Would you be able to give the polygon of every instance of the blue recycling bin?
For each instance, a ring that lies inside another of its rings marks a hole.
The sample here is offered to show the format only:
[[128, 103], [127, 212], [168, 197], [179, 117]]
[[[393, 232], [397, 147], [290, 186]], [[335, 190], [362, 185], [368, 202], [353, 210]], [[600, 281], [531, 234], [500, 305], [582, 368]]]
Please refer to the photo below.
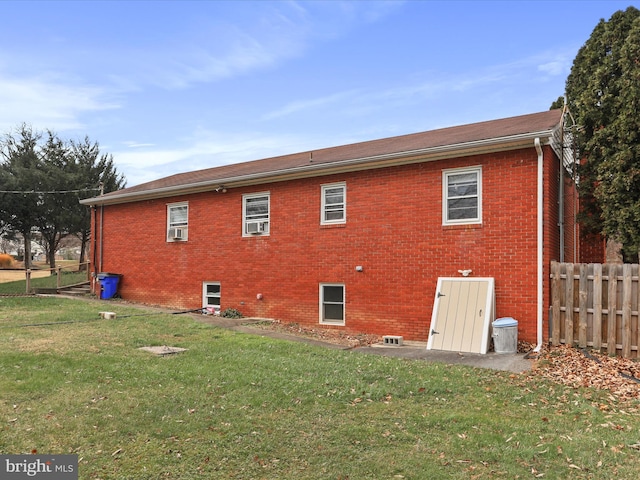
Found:
[[119, 281], [121, 274], [105, 273], [99, 273], [97, 276], [100, 282], [101, 289], [100, 292], [100, 299], [111, 299], [116, 295]]

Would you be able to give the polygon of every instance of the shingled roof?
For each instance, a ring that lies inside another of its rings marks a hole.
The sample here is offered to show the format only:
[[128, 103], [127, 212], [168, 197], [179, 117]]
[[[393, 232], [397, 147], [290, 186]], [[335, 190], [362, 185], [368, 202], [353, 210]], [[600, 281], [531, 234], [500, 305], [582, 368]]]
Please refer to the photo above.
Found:
[[551, 110], [543, 112], [375, 140], [309, 151], [177, 174], [82, 201], [81, 203], [93, 205], [123, 203], [152, 198], [159, 198], [211, 190], [223, 186], [227, 188], [343, 172], [450, 158], [533, 146], [533, 139], [537, 137], [544, 143], [549, 143], [561, 123], [562, 110]]

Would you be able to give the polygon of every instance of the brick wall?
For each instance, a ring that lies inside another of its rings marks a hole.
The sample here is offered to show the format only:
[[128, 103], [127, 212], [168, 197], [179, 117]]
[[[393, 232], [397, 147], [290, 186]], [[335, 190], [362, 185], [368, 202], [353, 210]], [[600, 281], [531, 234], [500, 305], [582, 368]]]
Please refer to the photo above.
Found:
[[[532, 342], [536, 340], [536, 208], [537, 156], [534, 147], [524, 150], [305, 179], [177, 197], [104, 207], [103, 270], [123, 274], [119, 291], [124, 298], [134, 301], [182, 309], [199, 308], [202, 304], [202, 282], [221, 282], [221, 308], [235, 307], [247, 316], [267, 317], [317, 326], [319, 319], [319, 282], [346, 284], [346, 325], [344, 330], [392, 335], [427, 341], [437, 278], [444, 276], [458, 277], [458, 269], [471, 269], [476, 277], [496, 277], [496, 317], [511, 316], [519, 321], [519, 337]], [[482, 225], [442, 226], [442, 169], [482, 165], [483, 219]], [[269, 236], [242, 237], [242, 194], [270, 191], [271, 221]], [[346, 181], [347, 225], [320, 226], [321, 184]], [[167, 203], [189, 201], [188, 242], [166, 243]], [[557, 240], [550, 238], [545, 245], [545, 265], [556, 256]], [[545, 171], [546, 195], [551, 195], [555, 167], [551, 161]], [[555, 199], [547, 212], [546, 232], [555, 232], [553, 212]], [[551, 149], [545, 148], [545, 157], [552, 157]]]

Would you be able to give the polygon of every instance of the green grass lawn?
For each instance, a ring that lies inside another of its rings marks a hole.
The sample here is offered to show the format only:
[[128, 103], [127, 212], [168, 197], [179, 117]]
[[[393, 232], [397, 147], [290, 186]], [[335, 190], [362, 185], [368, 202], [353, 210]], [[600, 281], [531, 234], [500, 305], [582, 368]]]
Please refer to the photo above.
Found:
[[[197, 479], [395, 479], [636, 478], [640, 469], [640, 415], [636, 404], [623, 404], [597, 390], [575, 390], [525, 375], [367, 355], [236, 333], [199, 323], [190, 316], [152, 313], [121, 302], [84, 301], [55, 298], [0, 297], [0, 454], [37, 453], [78, 454], [80, 479]], [[184, 353], [159, 358], [137, 348], [158, 345], [188, 348]], [[98, 311], [117, 311], [116, 320], [99, 320]]]

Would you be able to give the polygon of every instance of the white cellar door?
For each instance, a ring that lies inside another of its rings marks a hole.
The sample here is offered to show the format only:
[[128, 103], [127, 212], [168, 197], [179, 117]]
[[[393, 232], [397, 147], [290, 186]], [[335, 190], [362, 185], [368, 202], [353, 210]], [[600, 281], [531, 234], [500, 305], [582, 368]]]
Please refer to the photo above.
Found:
[[427, 349], [441, 350], [484, 354], [488, 351], [490, 338], [489, 333], [490, 325], [495, 316], [494, 309], [495, 298], [493, 278], [439, 278], [438, 280], [430, 328], [430, 332]]

